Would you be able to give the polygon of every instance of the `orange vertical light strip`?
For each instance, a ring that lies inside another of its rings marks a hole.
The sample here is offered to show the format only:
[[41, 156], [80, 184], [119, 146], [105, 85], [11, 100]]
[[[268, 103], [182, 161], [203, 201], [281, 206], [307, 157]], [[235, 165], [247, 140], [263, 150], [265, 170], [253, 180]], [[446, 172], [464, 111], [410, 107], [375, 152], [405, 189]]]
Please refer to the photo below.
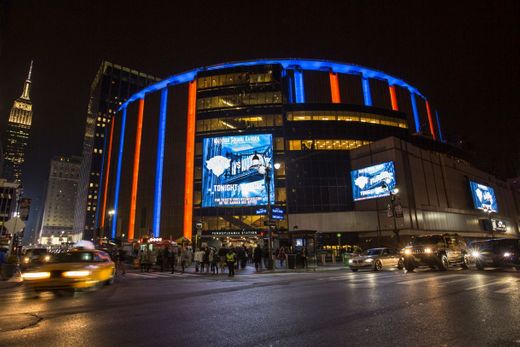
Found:
[[338, 77], [337, 73], [331, 72], [330, 71], [329, 75], [331, 91], [332, 103], [341, 103], [341, 100], [339, 86]]
[[104, 228], [107, 197], [108, 184], [110, 171], [111, 157], [113, 138], [115, 120], [115, 116], [114, 115], [111, 119], [111, 126], [109, 142], [107, 157], [107, 165], [105, 177], [105, 182], [103, 192], [103, 201], [101, 215], [101, 220], [100, 227]]
[[139, 102], [138, 117], [137, 122], [136, 139], [134, 155], [134, 160], [133, 175], [131, 193], [130, 209], [129, 218], [128, 237], [128, 241], [132, 241], [134, 239], [135, 217], [136, 205], [137, 193], [139, 170], [140, 151], [141, 145], [142, 125], [143, 121], [144, 105], [144, 99], [140, 99]]
[[391, 85], [389, 85], [389, 90], [391, 102], [391, 106], [393, 111], [399, 111], [399, 110], [396, 93], [395, 86]]
[[184, 230], [183, 234], [185, 238], [192, 239], [193, 219], [193, 187], [194, 165], [195, 134], [196, 102], [196, 80], [191, 81], [189, 84], [188, 109], [187, 116], [187, 128], [186, 151], [185, 180], [184, 205]]
[[435, 136], [433, 121], [429, 104], [428, 100], [425, 100], [427, 113], [430, 130], [431, 133], [434, 140], [436, 140], [436, 134]]

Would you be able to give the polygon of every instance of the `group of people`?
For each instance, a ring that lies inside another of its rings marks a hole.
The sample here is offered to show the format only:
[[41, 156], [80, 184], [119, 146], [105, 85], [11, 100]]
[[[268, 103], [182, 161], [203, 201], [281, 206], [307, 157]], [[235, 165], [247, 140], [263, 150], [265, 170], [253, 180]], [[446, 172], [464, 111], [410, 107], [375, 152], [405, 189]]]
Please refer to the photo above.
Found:
[[164, 245], [156, 250], [150, 249], [149, 245], [146, 244], [141, 246], [135, 255], [139, 262], [140, 266], [141, 272], [149, 272], [153, 264], [156, 264], [160, 266], [160, 271], [162, 272], [166, 270], [171, 272], [173, 275], [177, 266], [181, 266], [181, 273], [184, 273], [186, 267], [191, 264], [192, 253], [190, 248], [186, 246], [179, 247], [178, 245], [170, 244]]

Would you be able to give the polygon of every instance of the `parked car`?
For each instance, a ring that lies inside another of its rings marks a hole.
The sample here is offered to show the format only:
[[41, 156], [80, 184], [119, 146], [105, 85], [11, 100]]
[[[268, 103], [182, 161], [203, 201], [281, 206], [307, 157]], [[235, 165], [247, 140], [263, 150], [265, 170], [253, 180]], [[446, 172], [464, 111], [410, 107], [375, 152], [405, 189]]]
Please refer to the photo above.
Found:
[[442, 235], [434, 235], [420, 236], [413, 239], [410, 245], [404, 248], [404, 265], [407, 270], [411, 271], [420, 266], [427, 266], [433, 269], [438, 269], [445, 272], [451, 266], [460, 266], [464, 269], [468, 268], [469, 255], [467, 246], [462, 237], [457, 234], [444, 234]]
[[520, 271], [520, 239], [509, 239], [503, 238], [501, 239], [492, 239], [472, 242], [470, 247], [471, 251], [471, 255], [475, 262], [477, 269], [482, 270], [486, 267], [495, 267], [506, 268], [513, 267]]
[[27, 288], [37, 291], [63, 289], [77, 289], [88, 288], [103, 284], [109, 284], [113, 283], [115, 272], [115, 264], [111, 260], [108, 254], [102, 251], [96, 250], [72, 250], [67, 252], [52, 254], [50, 258], [46, 263], [39, 266], [30, 268], [26, 271], [22, 272], [22, 276], [24, 284]]
[[402, 269], [404, 265], [403, 260], [398, 250], [390, 248], [373, 248], [367, 250], [361, 254], [355, 256], [349, 260], [349, 265], [352, 271], [356, 272], [360, 269], [368, 269], [376, 271], [380, 271], [387, 267]]

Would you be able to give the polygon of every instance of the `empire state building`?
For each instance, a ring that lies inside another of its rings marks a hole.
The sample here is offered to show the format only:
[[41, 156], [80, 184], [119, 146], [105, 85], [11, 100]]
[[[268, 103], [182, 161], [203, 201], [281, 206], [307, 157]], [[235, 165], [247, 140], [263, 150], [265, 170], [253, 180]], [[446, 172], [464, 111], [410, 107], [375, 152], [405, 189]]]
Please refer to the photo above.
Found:
[[9, 180], [18, 183], [22, 186], [22, 169], [25, 159], [27, 144], [28, 146], [29, 133], [32, 121], [32, 103], [30, 99], [31, 77], [33, 62], [31, 61], [29, 72], [24, 84], [23, 93], [19, 98], [15, 100], [11, 109], [5, 135], [4, 156], [4, 177]]

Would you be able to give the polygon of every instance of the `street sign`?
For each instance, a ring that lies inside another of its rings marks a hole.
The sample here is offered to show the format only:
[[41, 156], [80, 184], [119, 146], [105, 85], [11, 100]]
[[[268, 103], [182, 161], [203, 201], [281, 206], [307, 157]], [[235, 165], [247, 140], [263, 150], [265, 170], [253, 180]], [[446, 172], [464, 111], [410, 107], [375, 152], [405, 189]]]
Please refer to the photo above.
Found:
[[4, 226], [8, 231], [9, 233], [14, 234], [18, 232], [19, 232], [25, 228], [25, 224], [23, 220], [21, 218], [17, 217], [13, 217], [6, 222], [5, 221]]

